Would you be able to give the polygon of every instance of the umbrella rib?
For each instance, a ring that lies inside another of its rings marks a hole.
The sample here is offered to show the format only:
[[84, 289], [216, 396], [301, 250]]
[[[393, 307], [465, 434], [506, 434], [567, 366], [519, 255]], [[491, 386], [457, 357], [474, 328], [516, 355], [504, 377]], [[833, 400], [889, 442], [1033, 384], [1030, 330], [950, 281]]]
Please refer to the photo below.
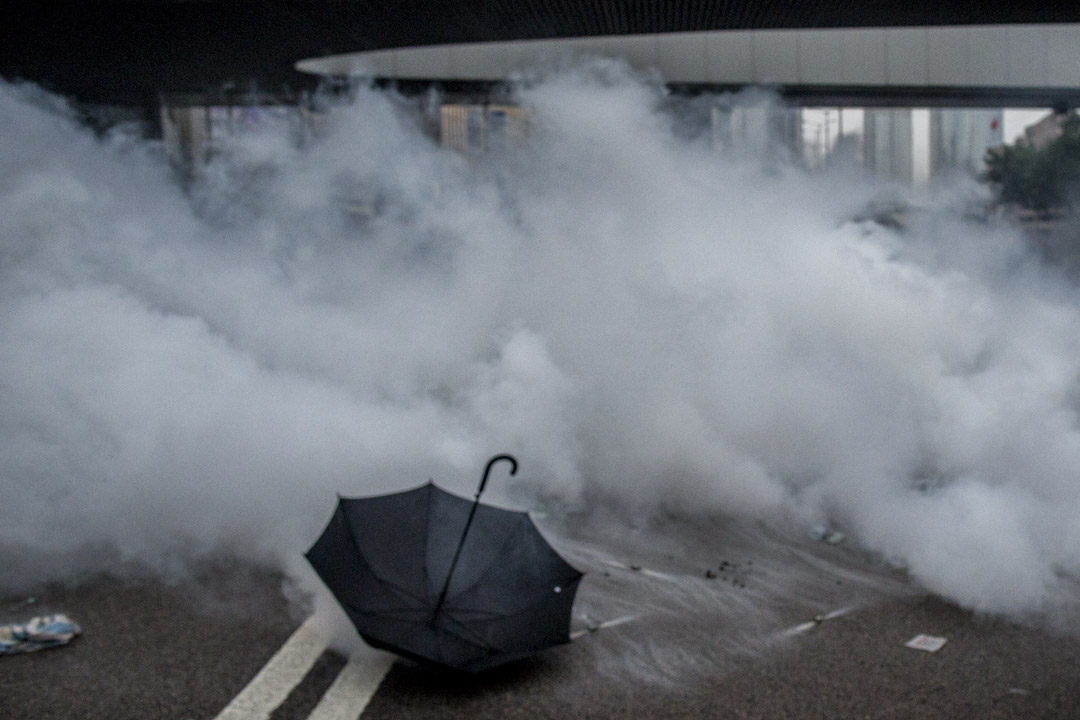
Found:
[[426, 604], [427, 600], [424, 596], [413, 592], [388, 579], [381, 577], [378, 573], [375, 566], [367, 556], [361, 546], [354, 542], [354, 546], [364, 565], [366, 565], [371, 576], [379, 585], [388, 590], [401, 599], [405, 601], [410, 601], [422, 605]]
[[[421, 567], [423, 579], [423, 588], [432, 588], [431, 577], [429, 570], [428, 560], [431, 550], [430, 546], [432, 531], [432, 507], [434, 503], [434, 492], [429, 490], [427, 501], [426, 512], [424, 524], [425, 531], [424, 546], [424, 557], [422, 558]], [[431, 488], [435, 487], [432, 482]]]
[[390, 581], [378, 576], [372, 567], [371, 575], [377, 583], [404, 601], [416, 602], [419, 606], [423, 606], [427, 604], [426, 598], [420, 595], [414, 593]]
[[[444, 622], [453, 625], [454, 634], [489, 651], [501, 651], [502, 649], [490, 644], [471, 631], [468, 625], [461, 621], [456, 617], [461, 615], [462, 611], [451, 611], [443, 616]], [[507, 613], [484, 613], [478, 610], [477, 614], [486, 615], [492, 620], [500, 620], [519, 616], [531, 613], [545, 602], [546, 598], [538, 598], [525, 606], [515, 611]], [[452, 630], [447, 626], [446, 630]], [[469, 619], [476, 619], [475, 616]]]
[[371, 617], [379, 619], [387, 618], [397, 620], [411, 621], [416, 619], [414, 616], [419, 612], [423, 612], [425, 608], [413, 609], [392, 608], [378, 609], [380, 608], [361, 610], [352, 608], [356, 614], [365, 617]]
[[480, 636], [470, 630], [468, 626], [456, 620], [450, 616], [444, 615], [441, 619], [444, 624], [443, 629], [448, 632], [473, 644], [489, 652], [499, 651], [499, 648], [490, 644]]
[[486, 610], [466, 608], [448, 608], [448, 612], [450, 612], [457, 618], [466, 618], [470, 620], [485, 620], [496, 619], [507, 616], [501, 612]]
[[[345, 515], [345, 521], [353, 539], [353, 545], [363, 562], [369, 570], [372, 577], [382, 586], [403, 600], [417, 603], [423, 605], [427, 603], [427, 597], [421, 594], [415, 593], [400, 585], [379, 575], [376, 569], [377, 565], [371, 561], [364, 549], [357, 540], [358, 536], [349, 517]], [[428, 521], [425, 525], [430, 525], [430, 508], [431, 504], [429, 498], [428, 507]], [[427, 573], [426, 564], [422, 568], [426, 578]]]
[[468, 614], [470, 619], [483, 619], [500, 620], [515, 617], [533, 612], [538, 607], [543, 605], [547, 600], [547, 598], [538, 596], [531, 602], [517, 609], [507, 612], [493, 613], [481, 611], [460, 610], [453, 610], [453, 614], [459, 616]]
[[522, 533], [525, 526], [519, 525], [515, 530], [507, 536], [499, 547], [497, 552], [493, 556], [491, 564], [468, 585], [455, 592], [453, 596], [446, 598], [449, 601], [471, 590], [481, 583], [499, 564], [495, 561], [503, 556], [503, 552], [508, 545], [510, 545], [512, 540], [516, 540]]

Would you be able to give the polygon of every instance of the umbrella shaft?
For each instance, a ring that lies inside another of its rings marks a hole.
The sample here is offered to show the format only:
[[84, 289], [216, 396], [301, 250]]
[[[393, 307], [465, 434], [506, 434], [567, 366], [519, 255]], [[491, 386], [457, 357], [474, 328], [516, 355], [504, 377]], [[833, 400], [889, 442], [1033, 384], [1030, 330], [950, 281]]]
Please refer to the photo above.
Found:
[[460, 556], [469, 530], [472, 523], [479, 504], [479, 492], [471, 508], [460, 539], [454, 555], [451, 562], [444, 585], [439, 596], [429, 624], [434, 627], [442, 608], [449, 590], [452, 577]]

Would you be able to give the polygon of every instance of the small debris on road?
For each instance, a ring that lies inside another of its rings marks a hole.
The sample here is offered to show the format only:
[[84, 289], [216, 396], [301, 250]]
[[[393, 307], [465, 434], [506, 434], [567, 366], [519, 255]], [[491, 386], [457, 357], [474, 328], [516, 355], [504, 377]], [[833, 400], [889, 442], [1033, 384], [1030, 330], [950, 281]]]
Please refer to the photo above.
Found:
[[0, 626], [0, 655], [6, 655], [30, 652], [66, 644], [81, 633], [81, 628], [62, 613], [31, 618], [27, 623], [4, 625]]
[[931, 652], [936, 652], [942, 648], [948, 640], [944, 637], [919, 634], [907, 642], [905, 646], [911, 648]]
[[811, 537], [815, 540], [823, 542], [832, 545], [841, 544], [847, 537], [841, 532], [826, 525], [817, 525], [811, 532]]

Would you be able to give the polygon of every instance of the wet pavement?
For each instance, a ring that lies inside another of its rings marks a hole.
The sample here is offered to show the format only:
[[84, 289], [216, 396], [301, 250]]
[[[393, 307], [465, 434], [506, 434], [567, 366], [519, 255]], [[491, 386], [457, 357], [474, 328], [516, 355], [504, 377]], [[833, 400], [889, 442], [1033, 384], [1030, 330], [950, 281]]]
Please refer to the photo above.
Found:
[[[1075, 635], [980, 617], [917, 591], [898, 575], [851, 550], [752, 530], [653, 527], [585, 532], [547, 529], [568, 560], [587, 571], [574, 612], [575, 642], [478, 677], [442, 672], [400, 661], [393, 665], [362, 713], [364, 718], [653, 718], [1075, 718], [1080, 704], [1080, 642]], [[83, 627], [83, 634], [68, 646], [0, 659], [0, 694], [3, 718], [215, 719], [300, 626], [309, 605], [287, 601], [280, 575], [238, 566], [218, 566], [180, 582], [98, 578], [75, 587], [47, 586], [33, 595], [0, 597], [0, 622], [15, 621], [46, 612], [66, 612]], [[345, 657], [327, 649], [271, 715], [274, 720], [307, 719], [345, 666]], [[904, 646], [919, 633], [944, 637], [948, 642], [936, 653]], [[627, 620], [589, 632], [606, 620]]]

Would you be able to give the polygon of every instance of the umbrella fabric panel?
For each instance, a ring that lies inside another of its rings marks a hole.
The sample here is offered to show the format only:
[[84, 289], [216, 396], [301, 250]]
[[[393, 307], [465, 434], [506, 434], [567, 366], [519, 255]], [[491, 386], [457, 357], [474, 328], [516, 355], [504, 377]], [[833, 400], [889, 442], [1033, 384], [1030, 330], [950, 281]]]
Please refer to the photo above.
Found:
[[[519, 532], [523, 521], [528, 522], [528, 515], [479, 504], [467, 535], [448, 590], [448, 598], [471, 586], [493, 565], [503, 561], [502, 552], [515, 534]], [[426, 553], [426, 564], [432, 597], [437, 598], [441, 592], [473, 506], [472, 502], [432, 486], [430, 528]]]
[[462, 637], [441, 627], [432, 627], [426, 622], [413, 622], [380, 618], [363, 618], [355, 624], [363, 639], [374, 647], [387, 650], [425, 662], [434, 662], [445, 665], [465, 669], [472, 663], [492, 656], [497, 650]]
[[488, 611], [472, 611], [458, 607], [443, 611], [439, 621], [440, 625], [471, 640], [479, 645], [496, 649], [504, 653], [528, 653], [555, 645], [569, 642], [570, 613], [581, 575], [560, 585], [560, 592], [544, 597], [535, 597], [528, 603], [514, 612], [495, 614]]
[[306, 558], [339, 602], [349, 614], [411, 608], [418, 612], [425, 606], [423, 599], [384, 582], [376, 575], [354, 542], [343, 504], [339, 503], [324, 532], [306, 554]]
[[[469, 578], [470, 583], [458, 582], [456, 570], [446, 604], [447, 611], [481, 611], [496, 612], [501, 615], [517, 613], [543, 599], [556, 600], [565, 587], [580, 579], [581, 573], [567, 563], [550, 547], [526, 514], [522, 513], [513, 516], [513, 532], [505, 536], [498, 547], [490, 546], [494, 556], [489, 560], [485, 557], [486, 567], [483, 571]], [[462, 553], [463, 558], [470, 557], [475, 548], [471, 530]]]
[[[438, 618], [440, 625], [485, 647], [495, 648], [504, 653], [528, 652], [569, 641], [570, 610], [582, 575], [551, 548], [526, 514], [501, 512], [511, 518], [515, 527], [496, 550], [495, 558], [471, 585], [449, 595]], [[471, 529], [462, 554], [466, 557], [473, 547]]]
[[425, 554], [434, 486], [430, 484], [409, 491], [376, 497], [340, 499], [339, 505], [343, 508], [354, 544], [375, 576], [381, 580], [414, 596], [422, 596], [424, 588], [430, 585], [427, 565], [417, 560]]

